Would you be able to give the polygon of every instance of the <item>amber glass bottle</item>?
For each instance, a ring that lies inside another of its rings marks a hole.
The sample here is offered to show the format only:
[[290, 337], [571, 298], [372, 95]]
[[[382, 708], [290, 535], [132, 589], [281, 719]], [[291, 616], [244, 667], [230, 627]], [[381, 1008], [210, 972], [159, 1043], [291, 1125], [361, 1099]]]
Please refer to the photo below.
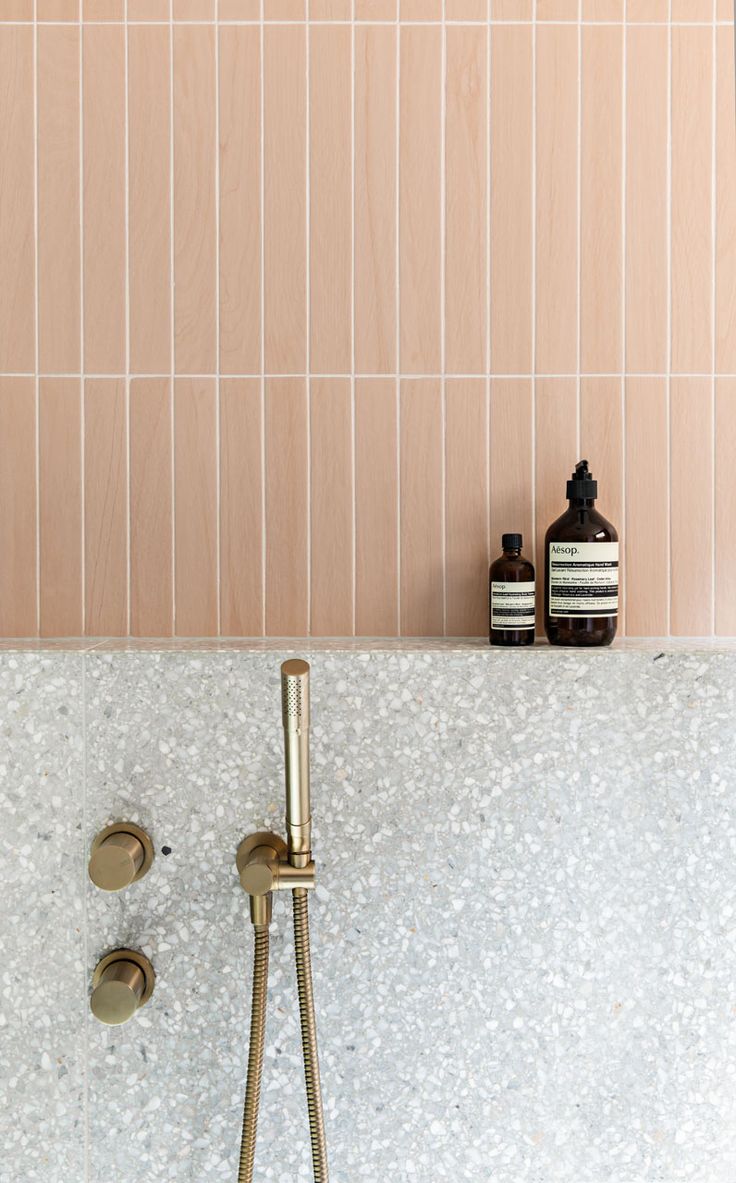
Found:
[[532, 563], [522, 556], [521, 551], [523, 541], [521, 533], [502, 534], [503, 554], [490, 566], [489, 579], [490, 630], [489, 638], [491, 645], [516, 646], [533, 644], [535, 635], [535, 572]]
[[545, 632], [551, 644], [565, 646], [603, 646], [611, 643], [616, 633], [619, 604], [618, 569], [618, 536], [614, 527], [596, 510], [597, 484], [589, 471], [587, 460], [581, 460], [567, 483], [568, 508], [548, 529], [545, 540]]

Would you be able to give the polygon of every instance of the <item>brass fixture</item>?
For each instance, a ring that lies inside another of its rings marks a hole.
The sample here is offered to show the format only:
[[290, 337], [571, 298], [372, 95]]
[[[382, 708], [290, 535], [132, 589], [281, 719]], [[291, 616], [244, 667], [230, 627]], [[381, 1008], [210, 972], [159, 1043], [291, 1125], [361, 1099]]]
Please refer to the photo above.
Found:
[[118, 822], [103, 829], [94, 839], [88, 866], [89, 877], [96, 886], [106, 891], [118, 891], [143, 877], [151, 866], [154, 856], [153, 846], [148, 834], [134, 823]]
[[93, 973], [90, 1005], [92, 1012], [98, 1020], [109, 1025], [119, 1025], [128, 1021], [150, 998], [154, 990], [155, 976], [152, 964], [144, 955], [132, 950], [123, 948], [113, 951], [99, 962]]
[[315, 1009], [312, 984], [308, 918], [308, 890], [315, 886], [315, 866], [311, 856], [311, 819], [309, 765], [309, 664], [296, 658], [281, 665], [282, 721], [284, 731], [287, 841], [270, 832], [257, 832], [245, 838], [237, 849], [236, 864], [242, 887], [249, 894], [251, 919], [254, 929], [254, 953], [250, 1042], [243, 1121], [238, 1183], [252, 1183], [265, 1036], [269, 942], [273, 892], [289, 888], [292, 892], [298, 994], [314, 1183], [329, 1183], [317, 1047]]

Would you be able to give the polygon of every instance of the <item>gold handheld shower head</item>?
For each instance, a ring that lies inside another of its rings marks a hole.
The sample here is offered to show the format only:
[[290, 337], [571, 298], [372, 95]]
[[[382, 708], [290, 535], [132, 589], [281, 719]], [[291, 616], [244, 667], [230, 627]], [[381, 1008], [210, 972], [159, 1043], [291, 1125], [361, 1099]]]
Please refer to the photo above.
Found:
[[309, 863], [311, 856], [311, 816], [309, 766], [309, 664], [301, 659], [290, 659], [281, 665], [282, 703], [282, 715], [285, 749], [286, 821], [289, 860], [293, 866], [304, 867]]

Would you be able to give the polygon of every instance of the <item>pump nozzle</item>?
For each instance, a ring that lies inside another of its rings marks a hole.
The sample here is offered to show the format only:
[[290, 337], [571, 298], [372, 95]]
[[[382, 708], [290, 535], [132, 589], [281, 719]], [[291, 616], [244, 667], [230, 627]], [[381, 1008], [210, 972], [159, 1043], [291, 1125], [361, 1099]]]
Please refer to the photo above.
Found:
[[571, 479], [567, 481], [566, 494], [568, 500], [575, 499], [595, 499], [597, 495], [597, 482], [590, 473], [588, 460], [584, 459], [577, 463]]

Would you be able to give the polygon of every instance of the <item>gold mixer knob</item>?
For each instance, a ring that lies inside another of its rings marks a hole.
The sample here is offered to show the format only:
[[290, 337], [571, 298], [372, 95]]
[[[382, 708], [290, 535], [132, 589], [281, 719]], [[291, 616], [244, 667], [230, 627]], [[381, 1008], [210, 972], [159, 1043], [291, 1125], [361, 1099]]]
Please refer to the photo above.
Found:
[[108, 827], [97, 835], [93, 843], [88, 868], [90, 878], [95, 885], [106, 892], [119, 891], [146, 874], [153, 860], [153, 846], [147, 834], [133, 823], [121, 822]]
[[99, 961], [93, 975], [90, 1005], [92, 1012], [99, 1021], [109, 1025], [119, 1025], [128, 1021], [152, 995], [155, 977], [151, 962], [139, 952], [120, 948]]

